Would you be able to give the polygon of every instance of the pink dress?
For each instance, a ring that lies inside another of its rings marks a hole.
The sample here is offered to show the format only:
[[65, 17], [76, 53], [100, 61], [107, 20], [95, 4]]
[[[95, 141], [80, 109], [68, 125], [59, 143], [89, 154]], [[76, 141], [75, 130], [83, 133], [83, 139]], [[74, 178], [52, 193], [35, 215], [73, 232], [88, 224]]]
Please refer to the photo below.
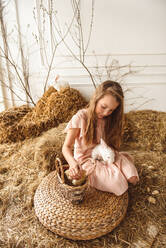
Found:
[[[87, 114], [87, 109], [82, 109], [77, 112], [72, 118], [67, 125], [65, 129], [65, 132], [72, 128], [79, 128], [80, 130], [79, 136], [76, 138], [74, 146], [74, 157], [85, 171], [89, 178], [89, 182], [91, 186], [96, 188], [96, 189], [113, 193], [117, 195], [123, 194], [128, 188], [128, 184], [127, 180], [131, 177], [136, 175], [139, 181], [138, 173], [134, 165], [131, 157], [125, 152], [121, 152], [115, 151], [115, 162], [112, 164], [107, 164], [101, 161], [96, 160], [95, 163], [91, 157], [92, 150], [95, 146], [95, 144], [89, 146], [85, 145], [84, 138], [84, 134], [86, 126]], [[104, 126], [104, 119], [98, 119], [97, 128], [97, 140], [99, 144], [101, 140]]]

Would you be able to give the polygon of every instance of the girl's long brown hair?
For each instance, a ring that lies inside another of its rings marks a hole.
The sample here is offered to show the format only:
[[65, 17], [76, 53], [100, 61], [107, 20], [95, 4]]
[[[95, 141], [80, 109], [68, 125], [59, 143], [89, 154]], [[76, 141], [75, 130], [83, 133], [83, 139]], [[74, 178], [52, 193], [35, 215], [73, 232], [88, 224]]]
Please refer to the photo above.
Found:
[[89, 103], [88, 108], [88, 114], [87, 125], [85, 133], [85, 140], [87, 144], [90, 144], [97, 143], [96, 130], [97, 121], [97, 117], [95, 111], [97, 102], [103, 97], [107, 94], [114, 96], [119, 104], [118, 106], [109, 116], [105, 117], [105, 127], [104, 132], [105, 142], [110, 146], [118, 150], [120, 146], [122, 138], [123, 132], [123, 126], [124, 104], [124, 97], [122, 89], [119, 83], [112, 81], [108, 80], [99, 85]]

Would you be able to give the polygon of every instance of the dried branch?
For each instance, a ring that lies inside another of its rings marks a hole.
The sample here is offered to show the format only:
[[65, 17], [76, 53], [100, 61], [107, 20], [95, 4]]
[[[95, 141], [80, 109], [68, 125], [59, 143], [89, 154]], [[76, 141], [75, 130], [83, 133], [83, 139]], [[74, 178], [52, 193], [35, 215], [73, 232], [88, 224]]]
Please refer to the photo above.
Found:
[[[2, 86], [9, 89], [13, 94], [14, 95], [22, 102], [26, 102], [27, 104], [27, 99], [26, 101], [19, 96], [13, 89], [14, 88], [12, 88], [5, 83], [3, 82], [5, 81], [0, 81], [1, 85]], [[10, 99], [5, 96], [3, 96], [3, 99], [5, 99], [9, 101]], [[29, 104], [32, 102], [28, 102]]]
[[89, 45], [92, 32], [93, 25], [94, 13], [94, 0], [92, 0], [92, 4], [91, 11], [92, 9], [91, 16], [90, 28], [89, 35], [87, 41], [87, 43], [85, 47], [85, 51], [84, 49], [85, 53], [86, 53], [87, 50]]
[[[13, 106], [15, 105], [14, 96], [15, 94], [19, 100], [24, 101], [16, 92], [13, 87], [13, 82], [12, 73], [11, 69], [13, 69], [19, 80], [19, 84], [20, 84], [26, 96], [26, 100], [27, 104], [32, 103], [35, 105], [35, 103], [33, 100], [30, 89], [29, 78], [29, 71], [28, 60], [25, 56], [23, 49], [22, 37], [21, 32], [19, 19], [18, 4], [17, 0], [15, 0], [16, 17], [16, 21], [18, 30], [18, 36], [19, 42], [18, 57], [21, 52], [21, 65], [20, 69], [19, 66], [12, 57], [12, 53], [11, 53], [9, 44], [7, 30], [4, 23], [4, 17], [2, 11], [4, 11], [4, 7], [2, 8], [1, 9], [2, 5], [0, 5], [1, 17], [0, 22], [1, 20], [1, 26], [3, 37], [3, 43], [4, 47], [0, 46], [0, 55], [2, 59], [3, 57], [6, 64], [6, 65], [8, 76], [8, 83], [4, 82], [6, 81], [4, 77], [2, 78], [1, 76], [1, 86], [4, 92], [5, 88], [9, 89], [11, 94], [11, 98]], [[7, 99], [6, 95], [7, 94], [3, 93], [4, 99], [4, 100]], [[0, 4], [2, 4], [1, 0]], [[7, 106], [4, 107], [7, 108]]]
[[53, 20], [53, 1], [48, 0], [49, 15], [49, 23], [50, 27], [51, 41], [51, 47], [52, 53], [54, 51], [54, 47], [53, 32], [53, 24], [52, 26]]
[[[33, 103], [35, 106], [35, 102], [34, 102], [32, 97], [27, 88], [25, 85], [24, 81], [23, 81], [19, 72], [16, 64], [13, 62], [12, 61], [8, 56], [7, 54], [5, 54], [5, 53], [1, 47], [0, 48], [1, 51], [4, 55], [1, 55], [1, 57], [5, 58], [12, 66], [15, 71], [17, 76], [19, 79], [19, 81], [21, 85], [22, 86], [24, 91], [29, 98], [30, 98], [32, 104]], [[10, 88], [9, 88], [10, 90], [12, 89]]]
[[[64, 42], [65, 39], [70, 31], [71, 28], [75, 19], [76, 12], [74, 12], [72, 19], [65, 33], [66, 34], [62, 34], [61, 30], [59, 33], [61, 35], [59, 35], [61, 39], [60, 40], [60, 41], [55, 44], [54, 43], [53, 51], [50, 61], [48, 64], [48, 71], [47, 73], [45, 82], [44, 87], [44, 93], [46, 90], [46, 86], [47, 88], [48, 81], [52, 68], [55, 57], [56, 51], [59, 45], [63, 42]], [[49, 17], [50, 19], [50, 11], [49, 13], [41, 1], [40, 6], [40, 7]], [[51, 29], [52, 34], [54, 34], [53, 26], [55, 28], [56, 26], [54, 22], [53, 23], [53, 18], [51, 18], [52, 20]], [[44, 35], [41, 35], [41, 33], [40, 33], [40, 37], [43, 37], [43, 41], [44, 39]], [[56, 12], [55, 14], [55, 18], [57, 21], [56, 16]], [[51, 9], [52, 13], [53, 15], [53, 12]], [[51, 3], [50, 6], [52, 6]], [[46, 47], [45, 44], [44, 47]]]
[[[0, 80], [4, 81], [4, 74], [2, 70], [2, 60], [0, 55], [0, 69], [1, 67], [0, 76]], [[2, 86], [1, 84], [2, 93], [5, 98], [7, 98], [7, 94], [6, 89], [3, 84]], [[8, 103], [5, 99], [4, 102], [4, 106], [6, 110], [8, 106]]]
[[[8, 47], [7, 37], [5, 25], [4, 26], [3, 14], [4, 6], [3, 8], [2, 3], [0, 0], [0, 21], [2, 36], [4, 48], [5, 53], [8, 55], [9, 50]], [[8, 79], [10, 87], [11, 89], [12, 87], [12, 78], [9, 66], [8, 60], [4, 61], [6, 62], [6, 66], [7, 70]], [[12, 102], [13, 106], [15, 105], [14, 101], [14, 97], [13, 96], [12, 91], [10, 91], [11, 95]]]
[[[39, 35], [39, 41], [40, 51], [41, 61], [44, 66], [44, 62], [43, 47], [43, 43], [42, 32], [41, 25], [40, 10], [40, 2], [37, 0], [36, 1], [37, 16], [38, 26], [37, 24]], [[35, 20], [37, 19], [35, 18], [34, 18]]]
[[89, 75], [93, 84], [93, 85], [96, 89], [96, 84], [93, 75], [88, 67], [85, 63], [85, 57], [86, 53], [89, 43], [92, 30], [93, 22], [94, 1], [92, 1], [92, 14], [90, 28], [87, 45], [85, 47], [84, 43], [83, 28], [82, 26], [80, 8], [80, 1], [74, 0], [71, 1], [72, 5], [74, 14], [74, 19], [71, 23], [76, 22], [77, 25], [73, 25], [74, 27], [76, 26], [77, 28], [76, 32], [73, 37], [73, 35], [71, 31], [71, 26], [68, 26], [68, 32], [70, 35], [73, 41], [78, 48], [79, 49], [79, 53], [78, 55], [74, 53], [74, 52], [67, 43], [63, 37], [60, 28], [58, 28], [54, 23], [54, 27], [59, 36], [63, 42], [63, 43], [74, 59], [79, 62]]
[[81, 19], [80, 6], [80, 0], [78, 2], [75, 0], [71, 0], [73, 8], [73, 10], [76, 10], [76, 16], [75, 16], [76, 18], [75, 19], [77, 23], [78, 31], [79, 39], [78, 37], [79, 45], [79, 49], [80, 61], [84, 62], [85, 53], [84, 52], [84, 43], [83, 32]]
[[[24, 84], [25, 84], [24, 88], [25, 88], [27, 104], [28, 104], [28, 98], [29, 94], [31, 96], [30, 90], [29, 79], [29, 72], [27, 64], [27, 60], [25, 58], [23, 48], [21, 32], [19, 16], [18, 6], [18, 2], [17, 1], [19, 0], [15, 0], [16, 19], [17, 23], [18, 31], [19, 45], [19, 49], [21, 53], [21, 59], [22, 69], [24, 80]], [[32, 96], [30, 99], [32, 100]], [[28, 95], [27, 93], [28, 91]]]

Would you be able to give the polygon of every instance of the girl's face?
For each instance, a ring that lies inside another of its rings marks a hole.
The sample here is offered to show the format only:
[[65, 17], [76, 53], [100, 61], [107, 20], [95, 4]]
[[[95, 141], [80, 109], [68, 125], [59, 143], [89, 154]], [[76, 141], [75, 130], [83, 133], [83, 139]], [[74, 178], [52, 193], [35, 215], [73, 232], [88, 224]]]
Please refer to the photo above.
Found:
[[107, 94], [101, 98], [97, 103], [96, 105], [95, 112], [97, 116], [97, 118], [101, 119], [105, 117], [110, 115], [118, 106], [119, 104], [114, 96], [110, 95], [111, 94]]

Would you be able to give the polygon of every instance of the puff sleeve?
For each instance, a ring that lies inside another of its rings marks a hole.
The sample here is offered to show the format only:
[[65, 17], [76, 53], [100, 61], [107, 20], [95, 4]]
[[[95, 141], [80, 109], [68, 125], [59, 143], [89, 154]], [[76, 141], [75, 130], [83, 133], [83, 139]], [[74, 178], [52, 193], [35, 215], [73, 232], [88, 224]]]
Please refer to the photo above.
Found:
[[80, 137], [82, 137], [85, 131], [86, 123], [86, 115], [87, 117], [86, 112], [87, 112], [86, 109], [81, 109], [83, 110], [79, 110], [72, 118], [68, 123], [64, 131], [66, 134], [68, 130], [72, 128], [79, 128], [80, 130]]

